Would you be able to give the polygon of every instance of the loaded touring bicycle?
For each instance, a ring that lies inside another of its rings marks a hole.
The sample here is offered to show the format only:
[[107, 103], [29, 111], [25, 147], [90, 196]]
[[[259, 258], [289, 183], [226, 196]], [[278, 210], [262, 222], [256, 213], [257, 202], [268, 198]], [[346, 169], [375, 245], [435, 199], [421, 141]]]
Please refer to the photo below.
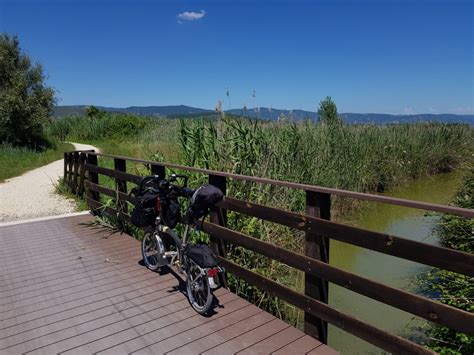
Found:
[[[144, 264], [151, 270], [156, 271], [163, 267], [176, 266], [180, 272], [186, 274], [186, 286], [187, 296], [193, 308], [200, 314], [207, 314], [213, 305], [213, 297], [212, 290], [218, 287], [219, 279], [218, 275], [224, 271], [218, 264], [218, 259], [207, 244], [188, 244], [189, 232], [200, 218], [205, 218], [211, 207], [223, 199], [223, 193], [215, 186], [208, 184], [202, 186], [195, 190], [187, 187], [188, 176], [172, 174], [169, 179], [162, 179], [157, 175], [144, 177], [136, 188], [130, 192], [138, 200], [132, 213], [132, 223], [139, 227], [153, 227], [144, 234], [141, 247]], [[190, 199], [186, 213], [182, 216], [180, 212], [180, 198]], [[174, 229], [178, 223], [184, 223], [184, 231], [180, 237]], [[179, 178], [183, 181], [182, 185], [174, 184]]]

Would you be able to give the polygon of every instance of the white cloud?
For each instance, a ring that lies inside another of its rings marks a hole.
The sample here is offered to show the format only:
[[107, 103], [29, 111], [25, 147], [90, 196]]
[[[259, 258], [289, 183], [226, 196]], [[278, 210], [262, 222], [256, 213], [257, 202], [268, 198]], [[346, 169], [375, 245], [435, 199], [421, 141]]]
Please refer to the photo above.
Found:
[[459, 106], [451, 108], [450, 112], [457, 114], [474, 114], [474, 107], [472, 106]]
[[403, 114], [407, 115], [411, 115], [414, 114], [414, 109], [412, 107], [408, 106], [403, 109]]
[[203, 10], [202, 10], [199, 12], [186, 11], [177, 15], [178, 21], [180, 24], [181, 22], [182, 21], [194, 21], [202, 19], [206, 14], [207, 13]]

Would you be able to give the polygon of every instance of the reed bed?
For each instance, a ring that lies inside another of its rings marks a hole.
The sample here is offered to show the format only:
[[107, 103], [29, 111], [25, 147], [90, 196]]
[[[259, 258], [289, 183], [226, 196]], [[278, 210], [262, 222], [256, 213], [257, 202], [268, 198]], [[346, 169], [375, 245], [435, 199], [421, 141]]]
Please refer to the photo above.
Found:
[[[401, 184], [408, 180], [455, 169], [462, 165], [472, 165], [474, 129], [466, 125], [435, 124], [427, 123], [381, 126], [373, 125], [354, 126], [344, 125], [322, 125], [309, 122], [266, 122], [227, 118], [214, 122], [202, 120], [191, 122], [182, 120], [180, 130], [182, 162], [186, 165], [250, 175], [364, 192], [380, 192]], [[234, 197], [303, 213], [305, 197], [303, 192], [230, 180], [227, 193]], [[228, 222], [231, 227], [252, 236], [298, 252], [303, 252], [304, 235], [293, 230], [263, 221], [230, 213]], [[239, 247], [227, 250], [228, 254], [238, 263], [299, 291], [303, 290], [303, 278], [300, 272]], [[230, 284], [234, 291], [300, 328], [303, 321], [302, 313], [293, 307], [281, 302], [240, 280], [231, 278]], [[360, 206], [354, 200], [334, 198], [332, 211], [336, 219]]]

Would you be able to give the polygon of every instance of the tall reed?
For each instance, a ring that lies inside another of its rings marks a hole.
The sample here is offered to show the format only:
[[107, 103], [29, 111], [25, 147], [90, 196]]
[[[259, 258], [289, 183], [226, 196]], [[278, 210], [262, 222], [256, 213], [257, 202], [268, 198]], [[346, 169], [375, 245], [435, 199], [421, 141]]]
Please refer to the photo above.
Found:
[[[449, 171], [464, 163], [472, 164], [474, 130], [466, 125], [433, 124], [427, 123], [383, 126], [367, 125], [362, 126], [320, 125], [309, 122], [266, 122], [224, 117], [218, 121], [189, 121], [181, 120], [180, 135], [183, 163], [187, 165], [236, 173], [365, 192], [383, 191], [406, 181], [435, 173]], [[300, 212], [304, 210], [304, 192], [230, 180], [227, 194], [234, 197]], [[287, 228], [253, 218], [240, 216], [230, 212], [228, 220], [230, 227], [255, 237], [303, 253], [304, 235]], [[302, 292], [301, 276], [296, 270], [239, 247], [233, 247], [226, 251], [239, 264], [296, 289]], [[302, 313], [240, 280], [230, 277], [230, 284], [234, 291], [295, 325], [301, 325]], [[334, 211], [340, 214], [354, 208], [353, 202], [346, 199], [334, 199]]]

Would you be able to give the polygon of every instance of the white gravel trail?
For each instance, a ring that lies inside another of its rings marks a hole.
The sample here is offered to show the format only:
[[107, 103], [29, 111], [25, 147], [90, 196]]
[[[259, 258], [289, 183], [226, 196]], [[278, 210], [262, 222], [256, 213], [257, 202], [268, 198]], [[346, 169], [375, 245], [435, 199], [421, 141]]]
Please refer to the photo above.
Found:
[[[57, 194], [54, 192], [56, 183], [63, 174], [64, 165], [63, 160], [58, 160], [49, 164], [27, 172], [20, 176], [9, 179], [0, 184], [0, 223], [49, 216], [61, 215], [74, 212], [75, 206], [74, 201]], [[76, 150], [86, 150], [93, 149], [97, 151], [99, 150], [91, 145], [72, 143]]]

